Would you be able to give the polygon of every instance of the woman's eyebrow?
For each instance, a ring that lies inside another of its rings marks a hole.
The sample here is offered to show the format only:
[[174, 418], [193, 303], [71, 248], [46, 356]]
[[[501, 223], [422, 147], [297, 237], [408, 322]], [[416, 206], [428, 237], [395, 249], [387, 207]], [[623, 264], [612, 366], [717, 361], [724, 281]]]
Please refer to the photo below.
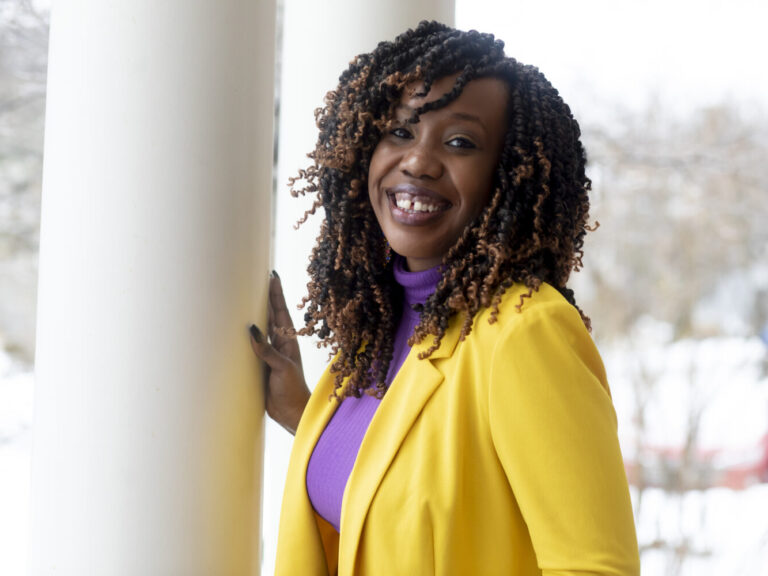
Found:
[[[467, 121], [475, 123], [480, 126], [483, 130], [487, 130], [487, 128], [480, 118], [479, 116], [466, 112], [453, 111], [449, 114], [447, 118]], [[402, 105], [397, 108], [396, 117], [399, 120], [405, 120], [411, 117], [415, 108], [407, 105]]]
[[486, 129], [486, 126], [478, 116], [469, 113], [456, 111], [451, 113], [449, 117], [455, 119], [463, 120], [472, 122], [478, 124], [481, 128]]

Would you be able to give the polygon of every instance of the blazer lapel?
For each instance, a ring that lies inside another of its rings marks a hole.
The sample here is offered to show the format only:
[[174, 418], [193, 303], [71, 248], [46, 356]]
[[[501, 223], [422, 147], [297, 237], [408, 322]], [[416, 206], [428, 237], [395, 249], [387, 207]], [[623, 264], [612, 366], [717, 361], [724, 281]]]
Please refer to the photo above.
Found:
[[434, 360], [451, 356], [458, 341], [461, 324], [455, 316], [449, 325], [438, 349], [428, 359], [418, 360], [418, 354], [432, 346], [432, 337], [413, 347], [381, 402], [364, 437], [345, 491], [342, 504], [339, 555], [339, 574], [353, 574], [358, 547], [364, 524], [371, 502], [383, 478], [405, 438], [427, 402], [444, 380], [444, 374], [433, 364]]

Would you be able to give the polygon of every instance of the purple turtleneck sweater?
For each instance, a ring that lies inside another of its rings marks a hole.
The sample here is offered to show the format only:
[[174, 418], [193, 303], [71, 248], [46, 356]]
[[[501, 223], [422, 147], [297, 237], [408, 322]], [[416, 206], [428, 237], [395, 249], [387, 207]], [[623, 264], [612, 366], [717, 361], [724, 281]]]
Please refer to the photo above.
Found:
[[[343, 400], [317, 442], [309, 462], [307, 472], [307, 490], [311, 503], [318, 514], [339, 530], [343, 494], [365, 433], [381, 400], [365, 394], [361, 398], [348, 397]], [[419, 322], [419, 314], [411, 308], [416, 304], [423, 304], [434, 291], [441, 276], [439, 267], [420, 272], [410, 272], [405, 269], [405, 259], [395, 255], [393, 270], [395, 279], [403, 287], [404, 303], [395, 337], [393, 355], [387, 375], [387, 385], [391, 384], [410, 350], [407, 342]]]

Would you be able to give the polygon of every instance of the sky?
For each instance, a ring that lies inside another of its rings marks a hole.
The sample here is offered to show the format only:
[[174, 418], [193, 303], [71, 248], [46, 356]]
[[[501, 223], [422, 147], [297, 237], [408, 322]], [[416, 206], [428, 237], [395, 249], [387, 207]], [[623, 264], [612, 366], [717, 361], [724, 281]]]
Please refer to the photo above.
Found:
[[456, 0], [456, 25], [460, 28], [490, 32], [505, 41], [507, 54], [541, 69], [579, 116], [593, 116], [618, 107], [638, 111], [655, 101], [675, 116], [725, 102], [736, 103], [748, 113], [765, 110], [768, 99], [768, 80], [764, 60], [768, 52], [768, 35], [764, 32], [768, 17], [768, 3], [749, 0], [714, 1], [710, 0], [583, 1], [549, 0], [526, 2], [495, 0]]

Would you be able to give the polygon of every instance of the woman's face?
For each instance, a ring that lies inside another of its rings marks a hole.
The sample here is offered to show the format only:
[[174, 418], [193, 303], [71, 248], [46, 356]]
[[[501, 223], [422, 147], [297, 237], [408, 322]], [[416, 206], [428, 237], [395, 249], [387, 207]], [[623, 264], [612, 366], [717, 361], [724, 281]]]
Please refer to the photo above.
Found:
[[421, 88], [417, 83], [406, 90], [396, 114], [397, 124], [383, 136], [374, 151], [368, 175], [369, 198], [382, 231], [394, 251], [404, 257], [411, 271], [425, 270], [441, 263], [443, 256], [458, 239], [463, 231], [482, 210], [490, 198], [494, 171], [498, 163], [506, 129], [507, 85], [497, 78], [483, 78], [470, 81], [457, 99], [440, 109], [422, 114], [418, 123], [409, 125], [405, 122], [417, 107], [437, 99], [453, 88], [456, 74], [435, 81], [426, 97], [416, 96]]

